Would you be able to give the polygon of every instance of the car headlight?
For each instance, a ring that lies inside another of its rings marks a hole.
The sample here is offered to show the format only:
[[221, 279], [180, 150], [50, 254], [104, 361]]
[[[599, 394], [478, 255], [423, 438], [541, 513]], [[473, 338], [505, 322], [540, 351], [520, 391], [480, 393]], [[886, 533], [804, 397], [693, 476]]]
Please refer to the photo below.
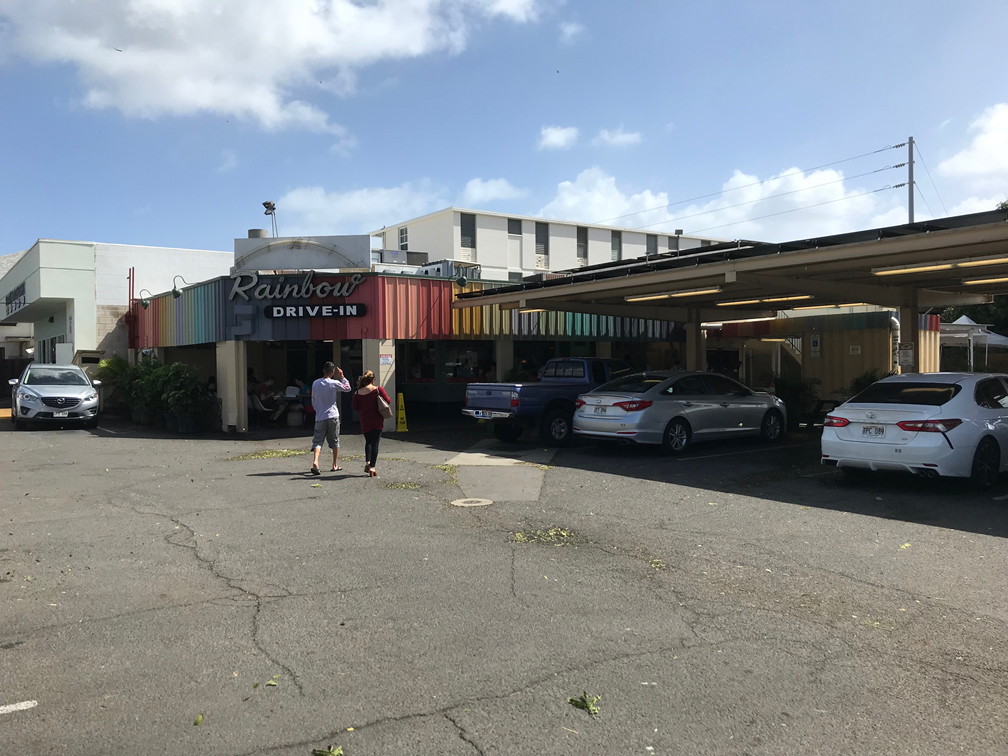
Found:
[[83, 397], [83, 402], [89, 402], [97, 400], [98, 396], [97, 392], [93, 392]]
[[33, 393], [23, 390], [17, 392], [17, 397], [18, 401], [28, 403], [34, 403], [38, 401], [38, 396]]

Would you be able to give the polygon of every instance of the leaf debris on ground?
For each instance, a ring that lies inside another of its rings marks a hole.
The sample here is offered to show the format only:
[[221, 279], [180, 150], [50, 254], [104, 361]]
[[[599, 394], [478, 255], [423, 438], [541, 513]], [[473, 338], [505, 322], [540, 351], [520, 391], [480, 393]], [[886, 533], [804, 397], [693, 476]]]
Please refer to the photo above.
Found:
[[576, 708], [582, 709], [588, 712], [591, 716], [596, 717], [600, 713], [597, 704], [601, 697], [601, 695], [589, 696], [585, 690], [580, 697], [574, 698], [568, 698], [567, 702]]

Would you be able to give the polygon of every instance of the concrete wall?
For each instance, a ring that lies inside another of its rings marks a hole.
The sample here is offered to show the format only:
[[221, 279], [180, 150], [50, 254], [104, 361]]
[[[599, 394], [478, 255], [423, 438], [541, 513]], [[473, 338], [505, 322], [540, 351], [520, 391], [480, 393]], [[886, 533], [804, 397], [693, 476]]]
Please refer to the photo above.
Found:
[[[871, 370], [878, 370], [882, 375], [894, 369], [892, 350], [892, 331], [888, 329], [845, 330], [840, 330], [817, 333], [805, 333], [802, 338], [802, 362], [803, 378], [819, 380], [818, 392], [823, 398], [846, 397], [851, 380]], [[813, 335], [820, 339], [819, 356], [815, 356], [812, 344]]]
[[128, 310], [128, 305], [97, 305], [96, 310], [96, 329], [97, 349], [104, 351], [106, 357], [116, 354], [125, 358], [128, 352], [128, 328], [124, 317]]
[[[93, 245], [94, 295], [96, 305], [127, 305], [129, 300], [129, 269], [133, 267], [135, 277], [134, 292], [137, 297], [141, 289], [147, 289], [154, 295], [172, 290], [174, 276], [179, 275], [190, 284], [228, 274], [233, 264], [233, 253], [228, 251], [200, 250], [100, 243]], [[53, 242], [54, 245], [66, 245], [68, 242]], [[186, 284], [178, 280], [177, 285], [183, 288]]]

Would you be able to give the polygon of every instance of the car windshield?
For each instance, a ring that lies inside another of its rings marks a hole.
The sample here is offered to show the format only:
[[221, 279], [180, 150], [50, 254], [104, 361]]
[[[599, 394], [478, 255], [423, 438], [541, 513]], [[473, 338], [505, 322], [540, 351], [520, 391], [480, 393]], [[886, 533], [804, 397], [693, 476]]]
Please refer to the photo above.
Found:
[[668, 376], [646, 373], [636, 373], [629, 375], [618, 377], [599, 387], [594, 391], [600, 391], [626, 393], [644, 393], [655, 386], [668, 380]]
[[38, 367], [30, 370], [25, 377], [24, 383], [28, 385], [51, 385], [84, 386], [91, 385], [89, 381], [82, 371], [64, 368], [50, 368]]
[[908, 404], [930, 406], [940, 406], [946, 403], [959, 393], [961, 385], [954, 383], [912, 382], [895, 381], [891, 382], [880, 381], [873, 384], [849, 400], [849, 403], [890, 404]]

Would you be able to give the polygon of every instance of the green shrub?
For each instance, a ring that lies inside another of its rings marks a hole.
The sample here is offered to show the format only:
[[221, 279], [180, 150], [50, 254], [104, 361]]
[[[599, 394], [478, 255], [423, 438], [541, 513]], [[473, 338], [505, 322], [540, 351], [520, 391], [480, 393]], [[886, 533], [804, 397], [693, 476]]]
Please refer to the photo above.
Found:
[[814, 411], [819, 398], [817, 386], [822, 382], [818, 379], [807, 379], [799, 376], [781, 375], [775, 375], [773, 379], [774, 387], [774, 394], [784, 402], [788, 417], [788, 428], [795, 431], [804, 419], [809, 418]]
[[849, 396], [854, 396], [882, 378], [896, 374], [894, 370], [884, 371], [878, 368], [874, 368], [863, 373], [853, 379], [849, 386]]

